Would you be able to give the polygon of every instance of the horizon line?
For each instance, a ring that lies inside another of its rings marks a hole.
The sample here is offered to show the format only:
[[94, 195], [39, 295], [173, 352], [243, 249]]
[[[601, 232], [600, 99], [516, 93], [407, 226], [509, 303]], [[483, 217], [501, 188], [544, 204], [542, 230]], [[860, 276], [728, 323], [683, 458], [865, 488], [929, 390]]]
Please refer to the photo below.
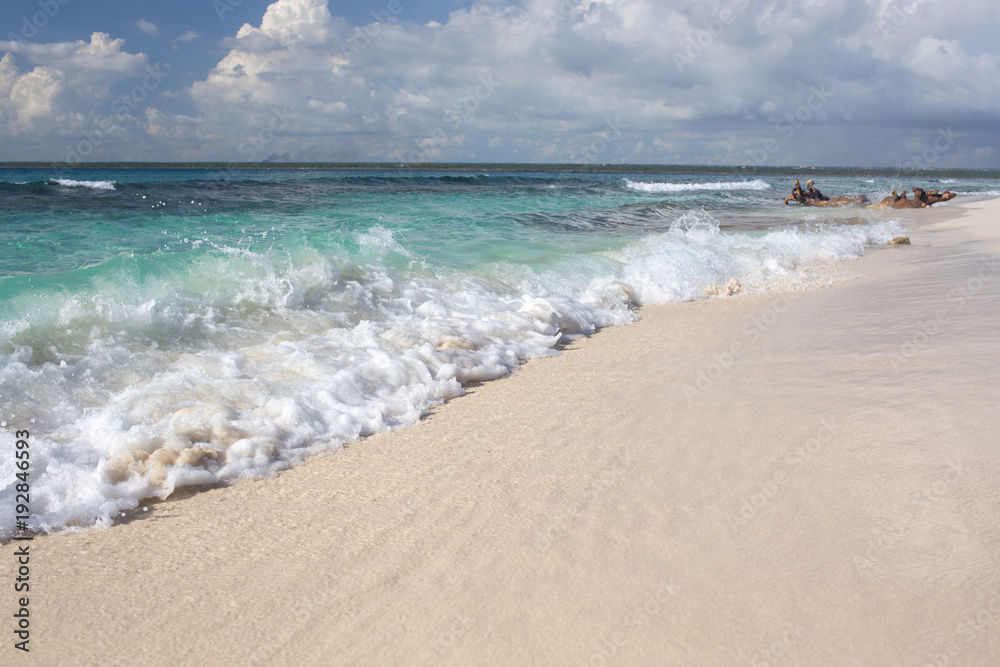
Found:
[[75, 162], [71, 163], [51, 161], [0, 161], [0, 168], [127, 169], [178, 169], [183, 168], [221, 170], [312, 169], [342, 170], [357, 169], [408, 170], [470, 170], [543, 171], [548, 170], [598, 172], [687, 172], [699, 173], [744, 171], [748, 173], [785, 174], [806, 171], [829, 175], [840, 173], [863, 173], [916, 176], [923, 175], [959, 175], [1000, 176], [1000, 169], [965, 167], [942, 168], [864, 167], [855, 166], [765, 165], [711, 165], [635, 163], [595, 164], [565, 163], [471, 162], [398, 162], [382, 161], [360, 162], [291, 162], [163, 161], [137, 161], [121, 160], [115, 161]]

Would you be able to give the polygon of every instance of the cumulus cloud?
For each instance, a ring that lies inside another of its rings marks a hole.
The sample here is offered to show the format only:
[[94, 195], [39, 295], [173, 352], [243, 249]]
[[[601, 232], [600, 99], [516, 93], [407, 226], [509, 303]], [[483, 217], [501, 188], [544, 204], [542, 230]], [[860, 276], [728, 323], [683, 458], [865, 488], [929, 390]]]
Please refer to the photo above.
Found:
[[11, 54], [6, 54], [0, 62], [0, 91], [4, 92], [7, 103], [3, 109], [9, 123], [13, 126], [25, 129], [31, 129], [37, 119], [46, 119], [53, 116], [66, 89], [66, 75], [49, 67], [41, 66], [27, 72], [21, 72], [15, 65]]
[[[780, 146], [763, 160], [777, 165], [805, 157], [825, 162], [850, 162], [849, 145], [862, 152], [861, 161], [883, 161], [904, 139], [924, 132], [933, 142], [935, 126], [959, 114], [996, 114], [1000, 109], [997, 47], [970, 55], [957, 37], [938, 36], [937, 30], [954, 35], [954, 17], [939, 8], [920, 7], [920, 13], [879, 0], [772, 2], [762, 6], [748, 0], [695, 3], [680, 0], [527, 0], [518, 3], [484, 2], [453, 12], [446, 23], [407, 23], [405, 2], [388, 6], [371, 25], [351, 26], [331, 13], [326, 0], [280, 0], [269, 6], [259, 26], [245, 24], [225, 43], [230, 49], [207, 76], [187, 90], [200, 120], [196, 138], [221, 158], [249, 157], [238, 148], [263, 131], [270, 141], [253, 152], [258, 159], [272, 152], [329, 159], [442, 160], [689, 161], [748, 163], [770, 139]], [[276, 108], [294, 118], [281, 132], [267, 131]]]
[[201, 37], [201, 34], [193, 30], [189, 30], [175, 38], [175, 41], [183, 43], [192, 41]]
[[[443, 22], [416, 23], [407, 18], [407, 0], [387, 4], [368, 25], [356, 26], [333, 14], [326, 0], [277, 0], [268, 7], [259, 24], [244, 24], [222, 43], [228, 50], [206, 75], [184, 91], [191, 108], [178, 113], [152, 106], [162, 157], [259, 160], [281, 155], [315, 160], [515, 160], [519, 161], [887, 164], [898, 154], [937, 139], [937, 130], [951, 126], [960, 137], [939, 166], [973, 160], [999, 165], [1000, 51], [995, 41], [997, 14], [990, 0], [971, 0], [960, 15], [939, 3], [892, 0], [774, 0], [764, 4], [749, 0], [495, 0], [456, 10]], [[37, 75], [55, 107], [73, 80], [65, 54], [30, 54], [24, 45], [9, 50], [68, 77]], [[968, 15], [983, 17], [980, 25], [968, 26]]]
[[[146, 55], [141, 53], [133, 54], [123, 51], [125, 39], [112, 39], [107, 33], [94, 32], [89, 41], [79, 40], [72, 42], [48, 43], [36, 43], [17, 41], [0, 41], [0, 52], [21, 56], [28, 63], [47, 68], [61, 73], [65, 76], [68, 86], [82, 98], [101, 98], [107, 95], [108, 86], [115, 81], [142, 73], [148, 60]], [[78, 100], [85, 103], [86, 99]]]
[[[36, 151], [43, 147], [45, 159], [54, 159], [60, 146], [54, 142], [62, 142], [101, 130], [101, 136], [126, 136], [126, 126], [132, 122], [131, 113], [115, 112], [111, 89], [116, 82], [151, 75], [147, 55], [140, 53], [130, 53], [124, 50], [124, 40], [111, 38], [107, 33], [96, 32], [86, 41], [51, 43], [32, 43], [20, 41], [0, 42], [0, 52], [6, 52], [0, 60], [0, 136], [4, 137], [4, 152], [22, 149]], [[4, 159], [25, 159], [24, 155], [5, 154]]]

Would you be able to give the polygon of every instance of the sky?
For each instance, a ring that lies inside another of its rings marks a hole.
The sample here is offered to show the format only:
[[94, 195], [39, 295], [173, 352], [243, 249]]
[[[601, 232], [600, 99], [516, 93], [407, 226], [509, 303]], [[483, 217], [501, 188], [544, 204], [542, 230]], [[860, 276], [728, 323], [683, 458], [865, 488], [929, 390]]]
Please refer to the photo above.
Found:
[[0, 161], [504, 162], [1000, 168], [1000, 4], [993, 0], [965, 0], [959, 5], [936, 0], [477, 0], [199, 0], [5, 0], [0, 26]]

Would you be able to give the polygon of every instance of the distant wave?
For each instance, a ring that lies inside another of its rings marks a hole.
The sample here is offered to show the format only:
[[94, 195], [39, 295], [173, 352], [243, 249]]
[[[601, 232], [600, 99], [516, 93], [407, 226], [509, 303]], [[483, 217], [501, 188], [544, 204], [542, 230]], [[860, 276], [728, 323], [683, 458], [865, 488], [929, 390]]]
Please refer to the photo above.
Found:
[[50, 179], [50, 183], [67, 187], [84, 187], [97, 190], [115, 190], [116, 181], [81, 181], [69, 179], [57, 179]]
[[651, 193], [670, 193], [704, 191], [763, 190], [771, 190], [771, 185], [761, 180], [722, 182], [699, 183], [635, 182], [628, 179], [624, 179], [625, 186], [629, 189], [640, 192]]

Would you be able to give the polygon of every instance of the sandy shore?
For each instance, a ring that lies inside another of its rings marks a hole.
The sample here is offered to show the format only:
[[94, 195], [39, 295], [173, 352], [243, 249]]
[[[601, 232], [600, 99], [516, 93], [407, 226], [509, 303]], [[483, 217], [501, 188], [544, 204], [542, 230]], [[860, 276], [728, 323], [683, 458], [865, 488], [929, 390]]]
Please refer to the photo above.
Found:
[[[35, 539], [31, 544], [31, 654], [19, 654], [7, 629], [0, 650], [5, 664], [292, 665], [377, 664], [996, 665], [1000, 651], [1000, 459], [1000, 241], [1000, 200], [945, 209], [962, 218], [914, 228], [912, 246], [878, 249], [845, 269], [861, 276], [826, 288], [786, 295], [727, 298], [643, 309], [641, 323], [604, 330], [557, 358], [535, 361], [507, 380], [485, 384], [440, 408], [417, 428], [373, 438], [280, 475], [150, 506], [149, 513], [109, 530]], [[0, 547], [0, 610], [11, 627], [14, 545]]]

